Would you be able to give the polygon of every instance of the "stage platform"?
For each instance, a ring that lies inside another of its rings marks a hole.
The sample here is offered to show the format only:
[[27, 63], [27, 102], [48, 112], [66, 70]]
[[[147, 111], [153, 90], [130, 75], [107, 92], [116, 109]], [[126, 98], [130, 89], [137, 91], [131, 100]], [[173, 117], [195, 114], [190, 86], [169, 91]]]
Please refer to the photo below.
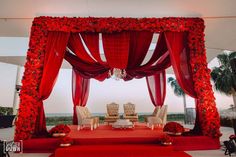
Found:
[[[125, 145], [132, 148], [129, 149], [135, 148], [135, 145], [139, 147], [148, 148], [149, 146], [153, 147], [154, 146], [159, 148], [157, 149], [166, 148], [166, 147], [161, 146], [160, 141], [161, 136], [165, 134], [161, 129], [156, 129], [152, 130], [146, 127], [145, 123], [137, 123], [133, 129], [114, 129], [109, 125], [102, 125], [98, 128], [92, 131], [88, 128], [81, 130], [77, 131], [77, 126], [73, 125], [70, 126], [71, 130], [68, 136], [73, 139], [74, 143], [72, 147], [74, 152], [74, 149], [80, 150], [80, 147], [83, 147], [89, 150], [93, 151], [97, 147], [101, 147], [101, 149], [105, 149], [105, 147], [109, 145], [111, 150], [121, 148], [121, 145]], [[213, 149], [220, 149], [219, 139], [213, 139], [209, 137], [203, 136], [172, 136], [174, 141], [172, 146], [168, 146], [174, 151], [204, 150]], [[58, 138], [37, 138], [24, 141], [24, 152], [35, 153], [45, 153], [43, 152], [51, 153], [55, 152], [56, 148], [60, 153], [61, 149], [59, 149], [60, 139]]]
[[96, 144], [98, 145], [103, 144], [158, 144], [160, 141], [160, 137], [164, 135], [165, 133], [160, 129], [151, 130], [150, 128], [147, 128], [145, 124], [141, 123], [138, 124], [137, 123], [133, 129], [113, 129], [111, 125], [103, 125], [99, 126], [96, 130], [92, 131], [88, 128], [86, 128], [82, 130], [77, 131], [77, 126], [70, 126], [71, 130], [71, 131], [68, 136], [74, 139], [75, 144], [85, 145]]

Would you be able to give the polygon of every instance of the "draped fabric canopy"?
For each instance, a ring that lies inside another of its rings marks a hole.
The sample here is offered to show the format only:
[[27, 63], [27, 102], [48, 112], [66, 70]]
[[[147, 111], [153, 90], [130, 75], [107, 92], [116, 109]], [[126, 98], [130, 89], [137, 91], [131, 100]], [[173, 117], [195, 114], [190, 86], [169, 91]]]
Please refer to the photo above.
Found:
[[[166, 80], [165, 69], [172, 65], [178, 81], [180, 85], [186, 93], [193, 97], [197, 97], [194, 90], [191, 71], [189, 63], [189, 54], [187, 44], [187, 33], [183, 32], [164, 32], [160, 33], [153, 54], [145, 64], [144, 60], [149, 51], [149, 49], [153, 36], [153, 32], [143, 31], [123, 31], [125, 32], [113, 33], [72, 33], [50, 32], [48, 39], [45, 58], [43, 76], [40, 87], [40, 92], [43, 100], [49, 96], [54, 85], [63, 57], [73, 66], [72, 81], [72, 96], [74, 105], [73, 124], [77, 124], [76, 106], [85, 106], [89, 95], [89, 79], [92, 78], [102, 81], [109, 77], [113, 73], [115, 68], [127, 71], [126, 75], [123, 79], [126, 81], [136, 78], [146, 77], [147, 84], [150, 97], [154, 106], [161, 106], [164, 104], [166, 92]], [[45, 129], [45, 118], [43, 108], [42, 106], [40, 109], [40, 115], [37, 121], [37, 125], [36, 132], [43, 132]], [[67, 51], [65, 52], [66, 47], [67, 47]]]
[[[99, 33], [72, 33], [70, 37], [68, 47], [69, 51], [65, 55], [65, 59], [85, 78], [93, 78], [97, 79], [101, 81], [109, 77], [109, 70], [112, 74], [114, 68], [123, 69], [126, 71], [127, 75], [123, 80], [130, 80], [134, 78], [140, 78], [158, 73], [163, 70], [171, 66], [170, 57], [167, 46], [165, 38], [164, 33], [160, 33], [156, 46], [150, 59], [147, 63], [143, 64], [145, 58], [148, 53], [149, 48], [152, 40], [153, 34], [152, 32], [142, 31], [127, 31], [125, 32], [116, 33], [108, 34], [102, 34], [102, 38], [99, 40]], [[101, 55], [105, 56], [103, 61]], [[99, 44], [99, 41], [102, 41], [102, 44]]]

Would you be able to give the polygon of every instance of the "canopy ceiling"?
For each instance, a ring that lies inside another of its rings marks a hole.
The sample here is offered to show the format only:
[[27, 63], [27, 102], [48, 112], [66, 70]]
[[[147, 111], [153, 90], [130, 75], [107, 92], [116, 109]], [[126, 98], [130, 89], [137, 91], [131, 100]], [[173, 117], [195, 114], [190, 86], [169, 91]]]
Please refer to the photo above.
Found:
[[[1, 0], [0, 13], [0, 37], [28, 37], [32, 21], [35, 16], [45, 15], [56, 16], [83, 16], [106, 17], [110, 16], [119, 17], [165, 17], [172, 16], [195, 17], [203, 17], [205, 21], [206, 27], [205, 33], [206, 35], [206, 43], [208, 62], [225, 49], [230, 50], [236, 50], [236, 32], [232, 30], [236, 29], [236, 12], [235, 8], [236, 2], [235, 0], [229, 0], [225, 1], [219, 0], [207, 0], [209, 1], [201, 0], [197, 1], [193, 0], [145, 0], [147, 1], [139, 0], [108, 0], [110, 1], [102, 0], [97, 1], [91, 0], [73, 0], [67, 1], [61, 0], [57, 0], [45, 1], [47, 0], [37, 1], [23, 0], [19, 3], [16, 4], [14, 0]], [[15, 42], [14, 45], [2, 45], [6, 48], [0, 48], [0, 61], [14, 64], [23, 65], [25, 57], [19, 52], [24, 52], [26, 56], [26, 50], [22, 48], [22, 44], [27, 46], [27, 39], [22, 42]], [[20, 48], [11, 52], [12, 47], [18, 47]], [[64, 64], [63, 68], [68, 68], [71, 66]], [[22, 38], [17, 38], [17, 40], [22, 41]], [[17, 43], [21, 43], [21, 45], [17, 45]]]

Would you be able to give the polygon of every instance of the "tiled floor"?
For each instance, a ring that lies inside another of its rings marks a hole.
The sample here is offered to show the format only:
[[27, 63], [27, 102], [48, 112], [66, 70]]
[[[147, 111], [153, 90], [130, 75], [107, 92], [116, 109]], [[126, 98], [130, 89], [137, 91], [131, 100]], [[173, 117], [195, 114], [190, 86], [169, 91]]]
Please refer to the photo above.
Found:
[[[221, 150], [215, 150], [197, 151], [187, 151], [188, 155], [189, 154], [193, 157], [224, 157], [224, 151], [220, 149]], [[0, 139], [3, 140], [12, 140], [14, 136], [14, 128], [7, 128], [5, 129], [0, 129]], [[233, 134], [233, 129], [228, 127], [221, 127], [221, 131], [223, 134], [223, 135], [220, 140], [221, 140], [221, 142], [225, 140], [228, 140], [229, 135]], [[31, 154], [27, 153], [29, 154], [11, 154], [11, 157], [47, 157], [51, 154], [46, 153], [44, 154]], [[236, 154], [231, 155], [234, 156], [236, 156]], [[190, 125], [189, 127], [191, 127]]]

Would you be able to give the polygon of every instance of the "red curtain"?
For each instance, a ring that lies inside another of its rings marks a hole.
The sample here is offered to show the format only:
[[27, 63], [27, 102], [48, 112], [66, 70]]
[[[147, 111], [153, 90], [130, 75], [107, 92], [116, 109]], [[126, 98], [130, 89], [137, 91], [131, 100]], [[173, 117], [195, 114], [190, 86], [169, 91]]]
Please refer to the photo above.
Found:
[[77, 57], [85, 62], [91, 63], [95, 63], [96, 61], [91, 58], [91, 57], [87, 52], [83, 44], [83, 40], [80, 34], [78, 33], [73, 33], [70, 37], [69, 39], [68, 48], [72, 50], [73, 52], [74, 53], [75, 53]]
[[179, 84], [186, 94], [190, 95], [190, 96], [195, 98], [197, 97], [195, 92], [193, 84], [192, 73], [189, 61], [190, 59], [189, 53], [189, 49], [187, 45], [187, 38], [188, 34], [185, 32], [165, 32], [165, 36], [169, 52], [170, 52], [170, 57], [172, 66], [177, 80]]
[[[110, 67], [103, 63], [102, 65], [101, 63], [96, 61], [88, 54], [87, 50], [85, 50], [84, 46], [88, 45], [87, 46], [91, 53], [91, 55], [93, 51], [95, 51], [99, 53], [95, 40], [97, 40], [96, 35], [90, 34], [86, 34], [80, 35], [77, 33], [73, 33], [70, 37], [69, 44], [68, 42], [68, 47], [76, 56], [69, 52], [65, 53], [65, 58], [77, 71], [82, 77], [87, 78], [94, 78], [100, 81], [102, 81], [108, 77], [108, 72], [110, 69]], [[92, 43], [96, 44], [93, 47], [92, 44]], [[84, 43], [83, 45], [82, 41], [83, 39]], [[83, 36], [82, 38], [80, 37]], [[101, 54], [96, 54], [99, 55]]]
[[108, 79], [108, 72], [110, 68], [108, 67], [104, 67], [99, 65], [95, 63], [96, 64], [89, 64], [85, 63], [77, 58], [76, 56], [68, 52], [65, 55], [65, 59], [71, 64], [74, 69], [76, 69], [79, 74], [83, 77], [88, 79], [90, 78], [94, 78], [100, 81], [104, 81], [107, 77]]
[[163, 106], [165, 100], [166, 92], [166, 75], [165, 70], [162, 71], [154, 75], [146, 77], [146, 80], [150, 97], [152, 102], [154, 106]]
[[143, 31], [137, 32], [138, 31], [133, 31], [131, 32], [130, 33], [130, 44], [129, 49], [128, 62], [127, 71], [130, 69], [136, 68], [140, 66], [148, 52], [149, 47], [151, 43], [153, 34], [152, 32]]
[[[133, 78], [140, 78], [153, 75], [162, 71], [170, 66], [171, 66], [170, 58], [166, 43], [164, 34], [162, 33], [160, 33], [157, 43], [152, 56], [150, 59], [146, 64], [142, 65], [136, 65], [135, 67], [129, 68], [129, 65], [127, 68], [127, 76], [125, 79], [125, 80], [129, 80]], [[141, 40], [139, 44], [145, 44], [142, 46], [148, 46], [144, 43], [149, 44], [146, 42], [142, 42], [143, 41], [149, 39], [144, 37], [143, 37], [142, 41]], [[132, 62], [132, 58], [130, 56], [129, 58], [130, 60], [128, 61]], [[137, 52], [133, 52], [135, 56], [135, 54]], [[150, 39], [150, 35], [146, 37], [149, 37]], [[130, 53], [132, 54], [132, 50]], [[135, 63], [135, 60], [134, 61]]]
[[[102, 81], [108, 77], [108, 71], [114, 68], [126, 69], [127, 75], [124, 79], [125, 81], [130, 80], [134, 78], [141, 78], [146, 76], [150, 76], [159, 72], [171, 66], [169, 53], [167, 47], [164, 34], [160, 33], [158, 41], [155, 49], [151, 58], [145, 65], [141, 65], [144, 59], [148, 52], [149, 47], [152, 39], [153, 33], [145, 31], [129, 31], [131, 32], [126, 32], [107, 34], [103, 34], [102, 38], [103, 42], [104, 50], [107, 62], [102, 61], [100, 56], [99, 47], [99, 33], [72, 33], [69, 42], [68, 47], [75, 55], [69, 52], [66, 53], [65, 58], [78, 72], [82, 76], [86, 78], [94, 78]], [[91, 56], [87, 53], [91, 52]], [[87, 47], [87, 50], [84, 48]]]
[[107, 63], [101, 59], [99, 45], [99, 33], [81, 33], [81, 35], [84, 41], [85, 42], [88, 49], [93, 57], [94, 58], [101, 64], [103, 64], [107, 65]]
[[168, 49], [166, 44], [165, 37], [163, 33], [160, 33], [158, 39], [157, 43], [152, 56], [148, 62], [144, 65], [141, 67], [148, 67], [152, 65], [161, 57], [166, 53], [168, 53]]
[[74, 70], [73, 68], [72, 73], [72, 95], [74, 107], [73, 120], [73, 124], [76, 125], [78, 124], [76, 110], [76, 106], [85, 106], [87, 102], [89, 93], [90, 81], [90, 79], [86, 79], [80, 76], [80, 75], [75, 68]]
[[43, 73], [40, 84], [39, 91], [40, 98], [41, 100], [39, 109], [38, 114], [36, 121], [35, 135], [38, 136], [45, 133], [46, 131], [46, 124], [44, 110], [42, 101], [48, 98], [52, 90], [54, 85], [60, 68], [63, 60], [66, 47], [69, 37], [70, 33], [60, 32], [48, 32], [47, 43], [45, 51], [44, 65], [43, 69]]
[[130, 36], [130, 32], [121, 32], [119, 33], [105, 34], [105, 33], [102, 35], [103, 45], [105, 55], [107, 62], [109, 65], [109, 66], [113, 68], [126, 69], [128, 63], [129, 49]]
[[[68, 52], [65, 57], [80, 74], [82, 76], [86, 78], [95, 78], [102, 81], [108, 77], [108, 70], [115, 68], [125, 69], [127, 73], [127, 77], [123, 80], [129, 80], [135, 78], [140, 78], [158, 73], [172, 65], [180, 85], [188, 95], [195, 97], [195, 93], [193, 87], [191, 69], [189, 66], [189, 54], [187, 44], [187, 33], [179, 32], [170, 32], [160, 33], [156, 47], [150, 60], [146, 64], [142, 65], [141, 64], [147, 54], [153, 33], [142, 31], [133, 31], [129, 32], [124, 32], [108, 34], [103, 34], [102, 36], [104, 51], [107, 62], [102, 61], [99, 53], [99, 33], [81, 33], [81, 36], [77, 33], [72, 33], [68, 46], [76, 56]], [[91, 56], [87, 52], [89, 49]], [[88, 50], [84, 49], [86, 45]]]

